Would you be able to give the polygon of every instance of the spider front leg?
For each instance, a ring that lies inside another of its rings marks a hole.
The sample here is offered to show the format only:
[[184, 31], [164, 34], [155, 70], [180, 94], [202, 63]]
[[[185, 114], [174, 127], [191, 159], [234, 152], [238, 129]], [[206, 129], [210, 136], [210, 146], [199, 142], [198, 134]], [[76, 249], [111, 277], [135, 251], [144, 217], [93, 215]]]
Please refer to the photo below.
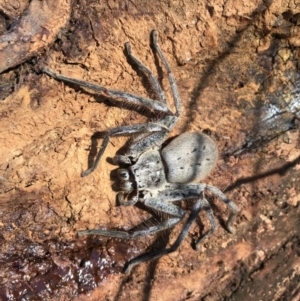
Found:
[[149, 123], [124, 126], [108, 130], [108, 131], [101, 132], [97, 133], [100, 134], [104, 137], [101, 146], [94, 162], [92, 166], [81, 174], [82, 178], [92, 173], [98, 166], [101, 158], [108, 144], [110, 137], [126, 135], [142, 133], [144, 133], [165, 132], [165, 128], [160, 125], [155, 123], [149, 122]]
[[163, 128], [160, 132], [146, 133], [147, 134], [144, 133], [140, 135], [134, 136], [129, 142], [127, 149], [123, 155], [115, 155], [113, 159], [113, 163], [116, 165], [125, 164], [130, 165], [136, 161], [140, 154], [141, 154], [152, 147], [160, 147], [165, 140], [169, 132], [169, 129]]

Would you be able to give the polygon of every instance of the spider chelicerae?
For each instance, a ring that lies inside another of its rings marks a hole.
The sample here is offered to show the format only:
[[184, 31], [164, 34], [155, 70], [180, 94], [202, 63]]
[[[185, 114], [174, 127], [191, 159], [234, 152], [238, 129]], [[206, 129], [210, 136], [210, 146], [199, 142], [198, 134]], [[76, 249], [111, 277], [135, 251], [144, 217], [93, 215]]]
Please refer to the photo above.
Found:
[[103, 139], [102, 144], [92, 166], [82, 173], [82, 177], [88, 176], [96, 169], [111, 137], [134, 134], [129, 141], [126, 151], [121, 155], [117, 155], [113, 158], [113, 162], [120, 167], [117, 171], [119, 187], [117, 198], [120, 204], [126, 206], [133, 205], [139, 202], [149, 208], [162, 213], [167, 217], [158, 224], [149, 227], [143, 230], [139, 229], [131, 231], [95, 229], [78, 231], [78, 235], [96, 235], [124, 239], [134, 239], [153, 234], [173, 227], [183, 220], [186, 211], [173, 203], [184, 200], [193, 202], [190, 213], [178, 237], [170, 247], [140, 255], [127, 263], [124, 272], [129, 273], [134, 266], [142, 262], [168, 254], [176, 250], [185, 238], [191, 226], [202, 209], [206, 212], [212, 228], [202, 235], [195, 243], [195, 247], [199, 250], [199, 244], [209, 235], [216, 230], [217, 226], [211, 207], [205, 196], [205, 189], [221, 199], [232, 211], [226, 225], [227, 231], [234, 233], [233, 223], [239, 210], [237, 206], [231, 201], [216, 187], [198, 182], [210, 173], [218, 158], [218, 151], [215, 142], [205, 134], [197, 132], [186, 132], [176, 137], [163, 148], [162, 145], [180, 117], [181, 103], [175, 79], [168, 63], [158, 43], [158, 32], [154, 29], [151, 34], [154, 51], [159, 58], [167, 72], [175, 108], [175, 114], [169, 107], [163, 89], [156, 78], [149, 69], [132, 54], [130, 43], [124, 44], [129, 58], [147, 79], [156, 95], [157, 99], [151, 99], [139, 96], [126, 92], [110, 89], [88, 82], [67, 77], [56, 73], [44, 67], [43, 72], [56, 79], [88, 88], [114, 100], [144, 108], [160, 117], [151, 118], [145, 123], [116, 127], [100, 133]]

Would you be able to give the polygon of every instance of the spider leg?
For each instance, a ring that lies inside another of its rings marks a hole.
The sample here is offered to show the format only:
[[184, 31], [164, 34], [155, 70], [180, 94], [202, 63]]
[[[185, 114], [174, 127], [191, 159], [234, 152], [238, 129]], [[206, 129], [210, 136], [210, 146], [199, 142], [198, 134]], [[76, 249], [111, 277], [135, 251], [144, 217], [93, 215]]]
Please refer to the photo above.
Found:
[[234, 233], [235, 229], [232, 226], [232, 224], [235, 220], [236, 216], [240, 209], [231, 201], [217, 188], [213, 186], [202, 184], [193, 185], [189, 185], [179, 186], [178, 187], [174, 186], [161, 192], [159, 195], [162, 199], [168, 198], [174, 201], [185, 199], [194, 198], [200, 194], [202, 194], [201, 202], [202, 201], [201, 207], [205, 210], [208, 217], [211, 227], [205, 234], [196, 241], [195, 246], [198, 251], [199, 249], [200, 243], [210, 235], [217, 229], [217, 224], [215, 220], [213, 212], [209, 203], [205, 197], [204, 192], [205, 188], [209, 190], [225, 202], [228, 207], [234, 211], [231, 214], [226, 223], [226, 228], [230, 233]]
[[226, 227], [229, 232], [233, 234], [236, 232], [235, 228], [231, 227], [234, 222], [236, 218], [238, 212], [240, 211], [238, 207], [231, 201], [227, 198], [225, 194], [224, 194], [217, 188], [213, 186], [207, 185], [206, 184], [206, 188], [222, 200], [232, 211], [232, 212], [226, 223]]
[[149, 149], [153, 147], [160, 147], [167, 137], [170, 130], [174, 127], [178, 120], [178, 117], [173, 115], [174, 116], [166, 116], [152, 123], [161, 127], [161, 131], [157, 131], [154, 133], [150, 133], [150, 134], [146, 132], [139, 135], [134, 136], [131, 140], [127, 150], [124, 155], [116, 155], [113, 160], [115, 164], [119, 164], [123, 163], [128, 164], [133, 164], [129, 157], [133, 158], [134, 161], [141, 154]]
[[203, 198], [201, 196], [195, 203], [187, 220], [181, 232], [176, 240], [171, 247], [161, 250], [154, 252], [150, 252], [137, 257], [127, 263], [124, 270], [124, 273], [128, 274], [130, 273], [132, 268], [140, 263], [166, 255], [177, 250], [180, 245], [187, 235], [191, 226], [197, 217], [204, 204], [202, 203]]
[[166, 104], [167, 103], [166, 99], [165, 94], [162, 89], [159, 83], [156, 78], [149, 69], [132, 54], [131, 46], [129, 42], [125, 43], [125, 47], [129, 58], [136, 64], [139, 69], [147, 78], [149, 82], [152, 86], [155, 91], [156, 94], [161, 102]]
[[150, 123], [139, 124], [124, 126], [119, 127], [108, 130], [104, 132], [98, 132], [103, 136], [104, 136], [101, 147], [100, 148], [95, 160], [92, 166], [81, 174], [82, 178], [90, 174], [96, 169], [99, 164], [101, 158], [108, 144], [110, 136], [111, 137], [123, 135], [127, 135], [137, 133], [148, 133], [164, 131], [165, 129], [158, 124], [149, 122]]
[[[161, 250], [154, 252], [147, 253], [137, 257], [127, 263], [124, 271], [127, 275], [131, 272], [132, 268], [140, 263], [166, 255], [177, 250], [180, 245], [187, 235], [190, 228], [193, 223], [197, 217], [202, 208], [205, 210], [209, 219], [211, 225], [211, 229], [206, 232], [203, 236], [198, 239], [195, 245], [198, 251], [200, 243], [217, 229], [217, 225], [215, 221], [213, 213], [209, 204], [204, 195], [204, 188], [206, 187], [218, 196], [235, 211], [234, 219], [237, 213], [238, 208], [235, 204], [228, 200], [226, 196], [220, 191], [216, 188], [212, 186], [207, 187], [208, 185], [199, 184], [199, 185], [189, 185], [184, 189], [176, 191], [174, 190], [168, 192], [169, 196], [172, 194], [176, 195], [178, 199], [180, 198], [179, 193], [183, 194], [188, 195], [189, 198], [194, 197], [197, 192], [201, 191], [201, 197], [197, 200], [192, 209], [188, 219], [185, 224], [180, 234], [176, 240], [171, 247]], [[230, 217], [227, 223], [228, 228], [228, 223], [233, 222], [232, 217]], [[198, 186], [198, 190], [196, 187]]]
[[84, 230], [78, 231], [78, 235], [80, 236], [87, 235], [99, 235], [109, 237], [124, 239], [137, 239], [146, 236], [154, 234], [160, 231], [174, 227], [181, 219], [181, 218], [176, 217], [178, 218], [171, 218], [167, 220], [165, 220], [161, 223], [157, 225], [153, 226], [150, 227], [144, 230], [138, 230], [133, 232], [120, 230], [108, 230], [98, 229]]
[[169, 132], [170, 131], [164, 130], [157, 132], [151, 133], [147, 135], [141, 134], [143, 135], [138, 135], [137, 137], [133, 137], [128, 146], [128, 148], [124, 155], [118, 155], [113, 158], [114, 163], [124, 161], [126, 157], [127, 158], [130, 157], [134, 159], [136, 158], [142, 153], [151, 148], [155, 146], [160, 147], [161, 145], [165, 140]]
[[198, 252], [200, 248], [199, 246], [202, 241], [210, 235], [217, 229], [217, 225], [215, 220], [214, 215], [211, 208], [209, 203], [206, 199], [203, 192], [203, 199], [202, 197], [203, 205], [203, 209], [205, 210], [211, 225], [211, 229], [210, 229], [196, 241], [195, 246], [195, 247]]
[[162, 62], [167, 71], [170, 84], [173, 97], [175, 105], [176, 111], [176, 115], [179, 116], [180, 114], [181, 106], [181, 102], [176, 82], [174, 76], [168, 63], [158, 43], [158, 32], [154, 29], [151, 34], [152, 34], [153, 44], [155, 52], [156, 51]]
[[217, 225], [214, 216], [213, 212], [209, 203], [205, 197], [204, 192], [205, 189], [207, 185], [205, 184], [199, 184], [197, 185], [185, 185], [182, 187], [177, 187], [179, 188], [173, 187], [171, 188], [161, 192], [160, 194], [161, 198], [171, 198], [173, 202], [174, 201], [185, 199], [186, 200], [192, 198], [199, 197], [197, 196], [201, 195], [201, 209], [203, 208], [205, 211], [207, 215], [211, 225], [211, 229], [210, 229], [196, 241], [195, 246], [196, 249], [199, 250], [199, 246], [202, 241], [210, 235], [217, 229]]
[[184, 216], [185, 211], [175, 205], [160, 200], [155, 198], [151, 198], [146, 200], [145, 201], [145, 206], [149, 207], [158, 211], [174, 216], [174, 217], [168, 219], [157, 225], [152, 226], [145, 230], [137, 230], [132, 232], [128, 231], [118, 230], [111, 230], [95, 229], [78, 231], [78, 236], [87, 235], [99, 235], [118, 238], [127, 239], [132, 239], [139, 238], [144, 236], [151, 235], [163, 230], [171, 228], [181, 221]]
[[68, 77], [57, 73], [48, 69], [49, 68], [43, 68], [42, 71], [48, 75], [58, 80], [74, 84], [90, 89], [110, 98], [116, 100], [122, 100], [126, 103], [139, 106], [144, 107], [151, 111], [160, 112], [167, 114], [172, 114], [172, 113], [166, 104], [160, 101], [154, 100], [129, 93], [123, 91], [108, 89], [102, 86], [85, 81]]

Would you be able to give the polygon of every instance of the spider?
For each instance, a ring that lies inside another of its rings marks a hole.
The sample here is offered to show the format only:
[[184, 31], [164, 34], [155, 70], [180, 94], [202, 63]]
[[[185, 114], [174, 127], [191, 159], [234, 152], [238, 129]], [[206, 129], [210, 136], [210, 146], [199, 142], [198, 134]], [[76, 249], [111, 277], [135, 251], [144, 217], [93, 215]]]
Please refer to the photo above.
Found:
[[101, 133], [103, 139], [102, 144], [92, 166], [81, 174], [83, 178], [92, 173], [97, 167], [111, 137], [135, 134], [130, 140], [126, 151], [121, 155], [116, 155], [113, 159], [113, 163], [120, 166], [117, 171], [119, 186], [117, 197], [120, 204], [126, 206], [133, 205], [139, 202], [144, 204], [144, 206], [169, 216], [158, 224], [151, 226], [144, 230], [135, 230], [131, 231], [95, 229], [78, 231], [78, 235], [96, 235], [124, 239], [135, 239], [162, 231], [173, 227], [183, 220], [186, 211], [174, 204], [174, 202], [185, 200], [194, 202], [189, 215], [178, 237], [170, 247], [160, 250], [143, 254], [131, 260], [125, 265], [124, 272], [129, 274], [133, 267], [142, 262], [152, 259], [157, 258], [175, 251], [186, 237], [191, 226], [202, 209], [207, 213], [211, 228], [200, 237], [194, 244], [198, 251], [200, 243], [209, 235], [216, 230], [217, 226], [211, 207], [205, 196], [205, 189], [221, 199], [232, 211], [226, 225], [228, 231], [234, 234], [235, 230], [232, 226], [238, 212], [239, 208], [231, 201], [216, 187], [198, 182], [210, 173], [218, 158], [218, 151], [215, 142], [205, 134], [196, 132], [186, 132], [176, 137], [163, 148], [162, 145], [180, 117], [181, 103], [175, 79], [168, 63], [158, 43], [158, 31], [152, 30], [151, 37], [154, 51], [160, 59], [167, 72], [175, 108], [174, 114], [169, 107], [164, 92], [156, 78], [149, 69], [132, 54], [130, 43], [125, 44], [128, 57], [137, 66], [139, 70], [148, 80], [157, 96], [157, 101], [122, 91], [108, 89], [104, 87], [84, 81], [66, 77], [44, 68], [43, 72], [56, 79], [86, 87], [104, 95], [114, 100], [120, 100], [126, 104], [133, 104], [156, 113], [156, 118], [151, 119], [146, 123], [122, 126], [110, 129]]

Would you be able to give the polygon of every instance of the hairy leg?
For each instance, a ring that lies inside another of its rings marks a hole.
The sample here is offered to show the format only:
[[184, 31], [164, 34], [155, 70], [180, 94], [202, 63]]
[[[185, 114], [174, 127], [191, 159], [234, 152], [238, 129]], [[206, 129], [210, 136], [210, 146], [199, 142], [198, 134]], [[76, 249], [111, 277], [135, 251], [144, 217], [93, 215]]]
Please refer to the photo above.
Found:
[[198, 250], [199, 252], [200, 247], [199, 247], [203, 240], [213, 233], [217, 228], [217, 225], [215, 220], [214, 215], [211, 208], [209, 203], [206, 199], [203, 192], [203, 196], [202, 200], [203, 204], [203, 209], [205, 210], [211, 225], [211, 229], [210, 229], [196, 241], [195, 246], [196, 250]]
[[179, 116], [180, 114], [181, 106], [181, 102], [177, 86], [175, 79], [168, 62], [167, 61], [159, 45], [158, 40], [158, 34], [156, 30], [153, 30], [151, 34], [152, 34], [153, 44], [154, 48], [161, 60], [163, 64], [167, 71], [170, 84], [173, 97], [175, 105], [176, 111], [176, 115]]
[[94, 162], [92, 166], [81, 174], [82, 178], [92, 173], [98, 166], [101, 158], [108, 144], [110, 137], [118, 136], [123, 135], [128, 135], [138, 133], [147, 133], [164, 131], [164, 128], [155, 123], [154, 123], [148, 122], [150, 123], [132, 125], [115, 128], [99, 133], [100, 134], [104, 137], [101, 146]]
[[134, 266], [146, 261], [161, 257], [177, 250], [180, 245], [187, 235], [191, 226], [197, 217], [203, 205], [201, 196], [195, 203], [187, 220], [181, 232], [176, 240], [171, 247], [161, 250], [154, 252], [150, 252], [146, 254], [143, 254], [139, 256], [128, 262], [129, 263], [125, 266], [124, 273], [129, 274]]
[[174, 227], [176, 224], [180, 222], [181, 218], [176, 217], [178, 218], [171, 218], [167, 220], [165, 220], [161, 223], [157, 225], [153, 226], [150, 227], [145, 230], [138, 230], [133, 232], [120, 230], [108, 230], [98, 229], [84, 230], [78, 231], [78, 236], [89, 235], [99, 235], [109, 237], [124, 239], [137, 239], [142, 237], [154, 234], [160, 231]]
[[236, 204], [228, 199], [226, 195], [222, 193], [219, 189], [213, 186], [207, 185], [206, 184], [206, 188], [222, 200], [232, 211], [232, 212], [226, 223], [226, 227], [229, 232], [234, 234], [236, 230], [232, 227], [232, 225], [234, 222], [236, 218], [238, 212], [240, 211]]
[[117, 90], [109, 89], [105, 87], [85, 81], [68, 77], [57, 73], [47, 68], [43, 68], [43, 72], [52, 77], [58, 80], [78, 85], [92, 90], [108, 97], [115, 100], [120, 101], [120, 105], [123, 102], [147, 108], [149, 111], [166, 113], [167, 114], [172, 114], [172, 113], [166, 104], [160, 101], [154, 100], [147, 98], [139, 96], [126, 92]]
[[166, 99], [165, 94], [156, 78], [150, 70], [132, 54], [130, 43], [127, 42], [125, 45], [127, 53], [130, 59], [136, 64], [139, 69], [147, 78], [149, 82], [154, 90], [160, 101], [166, 104], [167, 103]]
[[145, 200], [145, 206], [156, 210], [157, 211], [168, 214], [175, 217], [173, 217], [165, 220], [157, 225], [152, 226], [145, 230], [138, 230], [131, 232], [132, 231], [116, 230], [111, 230], [95, 229], [78, 231], [78, 236], [87, 235], [98, 235], [118, 238], [127, 239], [134, 239], [149, 235], [151, 235], [163, 230], [168, 229], [174, 226], [181, 221], [184, 216], [184, 210], [170, 203], [153, 198]]

